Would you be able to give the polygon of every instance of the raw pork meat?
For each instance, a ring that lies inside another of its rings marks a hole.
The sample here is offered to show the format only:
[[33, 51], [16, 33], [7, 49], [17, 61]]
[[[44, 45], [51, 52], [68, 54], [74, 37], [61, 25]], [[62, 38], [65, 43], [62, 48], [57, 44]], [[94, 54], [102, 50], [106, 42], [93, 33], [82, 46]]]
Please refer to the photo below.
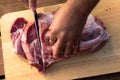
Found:
[[[34, 22], [29, 23], [23, 18], [17, 18], [13, 24], [10, 31], [10, 36], [12, 41], [13, 47], [13, 51], [19, 55], [27, 59], [31, 65], [36, 67], [39, 71], [43, 71], [42, 66], [42, 61], [39, 48], [38, 45], [36, 36]], [[102, 21], [96, 17], [90, 14], [88, 17], [88, 18], [82, 33], [82, 38], [80, 46], [80, 52], [93, 52], [99, 49], [104, 46], [104, 45], [109, 38], [109, 35], [104, 26]], [[50, 13], [42, 14], [40, 12], [38, 19], [40, 35], [42, 48], [42, 57], [44, 58], [43, 62], [46, 67], [55, 62], [63, 59], [64, 57], [65, 59], [64, 55], [61, 57], [56, 59], [52, 57], [53, 48], [52, 47], [54, 46], [49, 44], [49, 30], [48, 30], [50, 25], [51, 25], [54, 15], [54, 13]], [[79, 52], [78, 54], [80, 54]], [[74, 56], [74, 53], [73, 54]]]

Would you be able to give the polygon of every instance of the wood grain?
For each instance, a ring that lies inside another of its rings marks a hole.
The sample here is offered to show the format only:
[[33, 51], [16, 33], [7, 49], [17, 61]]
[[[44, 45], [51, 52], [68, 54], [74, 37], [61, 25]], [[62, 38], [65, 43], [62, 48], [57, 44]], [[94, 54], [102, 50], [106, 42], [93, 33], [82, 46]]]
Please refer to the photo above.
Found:
[[[5, 65], [5, 70], [6, 78], [9, 79], [13, 80], [15, 79], [20, 80], [18, 79], [33, 80], [39, 79], [46, 80], [61, 80], [62, 77], [62, 80], [68, 80], [76, 78], [80, 78], [94, 76], [99, 75], [116, 72], [120, 72], [120, 49], [120, 36], [119, 38], [120, 32], [120, 26], [119, 28], [120, 22], [120, 13], [119, 15], [120, 9], [117, 7], [120, 7], [119, 2], [120, 4], [120, 0], [115, 0], [117, 1], [111, 0], [109, 0], [109, 2], [105, 0], [101, 0], [101, 1], [92, 13], [96, 16], [97, 16], [101, 19], [102, 19], [109, 32], [111, 35], [111, 37], [107, 44], [99, 51], [93, 54], [85, 55], [77, 57], [74, 57], [58, 63], [54, 64], [48, 68], [45, 74], [38, 73], [36, 69], [34, 68], [31, 69], [31, 68], [26, 61], [18, 57], [17, 55], [13, 54], [11, 50], [12, 50], [11, 44], [9, 36], [9, 30], [10, 26], [14, 20], [18, 17], [24, 17], [28, 20], [31, 21], [33, 20], [32, 15], [29, 10], [25, 11], [16, 12], [7, 14], [2, 17], [0, 22], [1, 26], [5, 26], [3, 27], [1, 27], [2, 37], [3, 53]], [[38, 11], [41, 12], [45, 12], [48, 10], [50, 10], [55, 8], [58, 6], [52, 6], [54, 7], [49, 7], [39, 8]], [[113, 4], [115, 5], [112, 5]], [[24, 16], [25, 15], [27, 16]]]
[[[3, 60], [2, 47], [0, 47], [0, 76], [4, 76], [4, 67]], [[0, 39], [0, 46], [2, 46], [1, 40], [1, 36]]]

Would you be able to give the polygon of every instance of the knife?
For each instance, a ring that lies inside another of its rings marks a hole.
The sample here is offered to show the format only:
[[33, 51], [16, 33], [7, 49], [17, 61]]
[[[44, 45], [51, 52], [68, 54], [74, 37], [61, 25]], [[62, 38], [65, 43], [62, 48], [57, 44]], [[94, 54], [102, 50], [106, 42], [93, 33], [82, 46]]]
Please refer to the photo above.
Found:
[[[34, 18], [35, 23], [35, 27], [36, 33], [38, 44], [40, 51], [41, 58], [42, 60], [42, 64], [43, 72], [45, 72], [45, 67], [44, 60], [42, 52], [42, 48], [40, 40], [39, 31], [38, 21], [38, 17], [36, 9], [36, 5], [34, 4], [36, 4], [36, 0], [29, 0], [29, 8], [32, 10]], [[34, 6], [34, 7], [33, 8], [33, 6]]]
[[38, 44], [40, 50], [40, 54], [42, 59], [43, 71], [45, 71], [45, 66], [43, 60], [44, 62], [43, 58], [44, 60], [42, 52], [42, 48], [40, 40], [39, 32], [38, 19], [36, 10], [33, 10], [34, 19], [35, 23], [35, 27], [36, 33]]

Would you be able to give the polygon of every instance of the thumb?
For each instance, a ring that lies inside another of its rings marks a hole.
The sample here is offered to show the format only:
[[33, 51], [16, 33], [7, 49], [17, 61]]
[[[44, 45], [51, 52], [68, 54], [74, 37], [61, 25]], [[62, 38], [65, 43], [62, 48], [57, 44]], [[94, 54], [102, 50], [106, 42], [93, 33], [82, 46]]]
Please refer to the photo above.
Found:
[[56, 43], [57, 39], [55, 35], [54, 34], [50, 34], [49, 42], [51, 46], [52, 45], [55, 43]]

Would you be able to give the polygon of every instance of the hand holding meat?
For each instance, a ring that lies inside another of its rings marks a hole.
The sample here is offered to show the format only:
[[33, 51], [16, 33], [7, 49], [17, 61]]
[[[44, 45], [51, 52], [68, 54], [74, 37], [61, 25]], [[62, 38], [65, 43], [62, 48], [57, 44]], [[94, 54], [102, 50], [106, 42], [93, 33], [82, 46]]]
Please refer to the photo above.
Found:
[[50, 34], [51, 32], [50, 39], [50, 43], [54, 44], [53, 56], [56, 57], [60, 56], [61, 54], [59, 53], [63, 52], [65, 57], [69, 56], [72, 53], [73, 47], [76, 47], [76, 50], [79, 50], [79, 46], [80, 40], [79, 36], [82, 34], [80, 34], [86, 21], [87, 17], [87, 15], [85, 16], [80, 15], [82, 14], [75, 14], [77, 13], [69, 8], [65, 8], [66, 6], [62, 8], [56, 13], [55, 18], [53, 21], [52, 25], [50, 27]]
[[[90, 0], [92, 1], [83, 0], [85, 1], [81, 0], [68, 0], [58, 12], [56, 13], [55, 18], [53, 21], [53, 22], [50, 27], [50, 43], [54, 44], [53, 51], [53, 55], [54, 57], [58, 57], [61, 56], [61, 52], [65, 53], [64, 54], [64, 56], [68, 57], [71, 53], [77, 53], [80, 48], [79, 47], [80, 41], [80, 37], [79, 37], [81, 34], [82, 29], [83, 29], [86, 22], [87, 17], [91, 11], [97, 3], [100, 0]], [[73, 49], [74, 47], [74, 51]]]

